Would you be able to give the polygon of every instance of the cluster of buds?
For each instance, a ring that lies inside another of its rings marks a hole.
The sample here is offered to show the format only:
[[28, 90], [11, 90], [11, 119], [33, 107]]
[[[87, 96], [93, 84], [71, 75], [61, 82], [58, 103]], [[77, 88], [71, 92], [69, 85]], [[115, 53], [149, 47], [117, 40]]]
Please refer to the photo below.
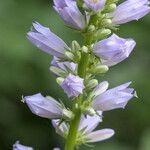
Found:
[[[26, 96], [22, 98], [32, 112], [33, 113], [41, 117], [47, 118], [52, 120], [52, 124], [56, 130], [57, 133], [67, 140], [65, 150], [73, 150], [74, 146], [78, 146], [82, 144], [102, 141], [111, 137], [114, 135], [114, 130], [108, 128], [95, 131], [93, 131], [102, 120], [102, 112], [120, 108], [125, 108], [129, 100], [136, 96], [136, 92], [133, 88], [129, 88], [131, 81], [108, 90], [109, 84], [106, 80], [99, 83], [97, 79], [95, 79], [95, 75], [104, 75], [109, 69], [109, 67], [116, 65], [129, 57], [136, 44], [134, 40], [130, 38], [122, 38], [113, 33], [112, 32], [117, 30], [120, 24], [126, 23], [130, 21], [137, 20], [141, 18], [150, 12], [149, 1], [147, 0], [127, 0], [120, 4], [118, 0], [54, 0], [54, 8], [63, 20], [66, 25], [76, 30], [83, 36], [84, 40], [82, 45], [75, 41], [68, 45], [59, 37], [52, 32], [49, 28], [43, 26], [37, 22], [33, 22], [33, 27], [31, 31], [27, 33], [27, 38], [36, 46], [43, 51], [53, 56], [51, 63], [50, 70], [56, 77], [56, 81], [62, 88], [72, 103], [72, 108], [67, 107], [62, 103], [49, 96], [44, 97], [40, 93], [30, 96]], [[17, 150], [32, 150], [32, 148], [21, 145], [17, 142], [12, 149]], [[54, 150], [59, 150], [59, 148], [54, 148]], [[72, 130], [76, 128], [76, 132]], [[72, 142], [68, 142], [69, 139]]]

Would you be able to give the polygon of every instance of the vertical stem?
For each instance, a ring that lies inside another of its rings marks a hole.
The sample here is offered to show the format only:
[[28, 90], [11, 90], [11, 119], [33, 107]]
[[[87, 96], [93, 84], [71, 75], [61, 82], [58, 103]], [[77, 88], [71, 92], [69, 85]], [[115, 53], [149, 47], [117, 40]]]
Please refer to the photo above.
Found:
[[[76, 106], [76, 104], [80, 104], [82, 101], [83, 100], [82, 95], [80, 95], [74, 105], [73, 108], [74, 110], [73, 111], [75, 115], [74, 119], [71, 121], [70, 126], [70, 127], [66, 143], [65, 148], [65, 150], [74, 150], [74, 149], [76, 142], [78, 130], [79, 125], [81, 116], [81, 112], [79, 108], [76, 108], [75, 104]], [[82, 53], [81, 60], [78, 67], [78, 74], [81, 78], [85, 78], [86, 74], [86, 71], [88, 63], [88, 54], [84, 53]]]
[[73, 120], [71, 121], [70, 126], [69, 132], [66, 144], [65, 146], [65, 150], [74, 150], [74, 147], [76, 143], [76, 140], [78, 129], [79, 124], [80, 120], [81, 114], [80, 110], [76, 110], [75, 112], [75, 116]]

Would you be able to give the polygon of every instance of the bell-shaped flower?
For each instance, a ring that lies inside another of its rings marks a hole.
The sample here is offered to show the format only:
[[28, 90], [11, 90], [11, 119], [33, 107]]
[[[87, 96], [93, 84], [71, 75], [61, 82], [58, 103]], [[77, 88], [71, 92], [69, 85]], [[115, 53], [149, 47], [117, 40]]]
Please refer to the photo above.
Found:
[[25, 146], [19, 143], [19, 141], [17, 141], [13, 146], [13, 150], [33, 150], [33, 148], [28, 146]]
[[100, 117], [99, 116], [103, 115], [102, 114], [101, 110], [100, 112], [99, 110], [98, 113], [100, 115], [98, 116], [97, 115], [91, 116], [93, 117], [89, 116], [82, 116], [80, 121], [79, 130], [81, 134], [79, 137], [80, 140], [80, 138], [87, 143], [98, 142], [105, 140], [113, 136], [114, 134], [114, 130], [106, 128], [107, 129], [104, 129], [93, 131], [98, 125], [101, 121], [102, 123], [102, 118]]
[[114, 12], [110, 14], [110, 17], [114, 18], [112, 20], [113, 25], [114, 24], [121, 24], [126, 23], [131, 21], [140, 19], [141, 18], [150, 12], [149, 1], [150, 0], [127, 0], [125, 1], [118, 6]]
[[67, 71], [67, 69], [65, 68], [67, 68], [74, 72], [76, 70], [77, 66], [77, 64], [74, 64], [76, 63], [66, 61], [64, 62], [59, 61], [60, 59], [54, 56], [51, 62], [52, 65], [61, 69], [65, 71]]
[[[100, 91], [102, 89], [103, 92], [100, 94], [95, 96], [97, 97], [93, 100], [92, 105], [95, 110], [106, 111], [107, 111], [119, 108], [125, 108], [125, 107], [130, 99], [134, 97], [135, 95], [134, 89], [132, 88], [128, 88], [128, 86], [132, 83], [130, 82], [123, 84], [114, 88], [107, 90], [107, 89], [102, 87], [101, 85], [99, 88], [102, 88], [98, 90]], [[104, 88], [105, 90], [105, 91], [103, 90]], [[103, 85], [105, 86], [104, 83]]]
[[68, 47], [64, 41], [56, 35], [55, 34], [51, 32], [49, 28], [43, 26], [37, 22], [33, 23], [33, 29], [29, 32], [27, 33], [27, 37], [32, 43], [43, 51], [49, 54], [60, 58], [60, 57], [64, 57], [65, 49], [69, 48]]
[[85, 19], [81, 12], [79, 10], [77, 6], [76, 1], [72, 0], [53, 0], [54, 2], [54, 8], [64, 21], [66, 24], [67, 25], [78, 30], [84, 30], [85, 28]]
[[72, 117], [71, 114], [72, 113], [68, 111], [70, 110], [65, 109], [64, 106], [63, 106], [53, 98], [49, 96], [45, 97], [43, 96], [39, 93], [31, 96], [27, 96], [23, 97], [23, 101], [27, 104], [29, 108], [32, 112], [34, 114], [38, 115], [38, 116], [50, 119], [55, 119], [65, 117], [63, 118], [69, 117], [67, 118]]
[[114, 34], [108, 38], [98, 42], [94, 45], [94, 51], [95, 55], [96, 55], [101, 58], [101, 63], [104, 65], [111, 66], [115, 65], [122, 61], [128, 57], [129, 57], [130, 54], [134, 48], [136, 44], [136, 42], [132, 39], [125, 39], [121, 38]]
[[[98, 125], [101, 121], [102, 123], [102, 118], [100, 116], [96, 115], [92, 116], [93, 117], [89, 116], [81, 116], [80, 125], [79, 123], [78, 131], [77, 142], [80, 143], [89, 143], [102, 141], [107, 139], [113, 136], [114, 134], [114, 130], [110, 129], [103, 129], [95, 131], [93, 131]], [[64, 136], [65, 137], [67, 136], [69, 129], [69, 125], [66, 124], [68, 123], [64, 123], [64, 122], [60, 124], [60, 120], [53, 120], [52, 123], [55, 128], [57, 133]], [[100, 111], [98, 111], [99, 115], [102, 115], [102, 112]], [[54, 125], [54, 122], [57, 122], [57, 124], [55, 123]]]
[[76, 76], [72, 74], [68, 74], [68, 75], [64, 80], [61, 85], [61, 86], [64, 90], [64, 91], [68, 96], [69, 97], [76, 97], [83, 92], [83, 90], [85, 87], [83, 81], [84, 83], [84, 79], [83, 79], [78, 76]]
[[84, 0], [85, 4], [94, 11], [101, 10], [104, 8], [106, 1], [107, 0]]

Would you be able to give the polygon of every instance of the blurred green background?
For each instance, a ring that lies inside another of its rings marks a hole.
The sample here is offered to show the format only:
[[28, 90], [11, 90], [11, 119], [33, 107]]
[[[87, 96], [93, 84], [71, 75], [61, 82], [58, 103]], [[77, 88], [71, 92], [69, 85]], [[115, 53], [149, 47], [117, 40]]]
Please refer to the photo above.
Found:
[[[31, 145], [37, 150], [49, 150], [56, 146], [62, 147], [64, 143], [63, 139], [57, 135], [51, 125], [50, 121], [36, 116], [31, 113], [25, 104], [20, 101], [22, 95], [31, 95], [40, 92], [44, 95], [51, 95], [57, 99], [60, 98], [66, 101], [66, 97], [61, 88], [59, 88], [55, 82], [55, 78], [49, 71], [49, 64], [51, 57], [34, 47], [26, 38], [26, 32], [29, 31], [32, 21], [38, 21], [42, 24], [51, 28], [51, 30], [64, 39], [69, 44], [73, 39], [80, 40], [79, 35], [71, 30], [66, 28], [60, 18], [56, 14], [52, 8], [52, 3], [48, 0], [0, 0], [0, 150], [12, 150], [12, 144], [17, 140], [26, 145]], [[112, 67], [105, 77], [98, 78], [101, 80], [108, 80], [111, 87], [121, 84], [128, 81], [133, 81], [133, 86], [137, 91], [139, 98], [131, 100], [125, 110], [116, 110], [104, 113], [104, 121], [98, 128], [108, 127], [113, 128], [116, 132], [115, 136], [109, 140], [99, 143], [94, 147], [82, 147], [81, 150], [150, 150], [150, 83], [150, 15], [137, 22], [132, 22], [121, 26], [120, 30], [117, 34], [125, 38], [130, 37], [134, 38], [137, 42], [136, 48], [128, 59], [116, 66]]]

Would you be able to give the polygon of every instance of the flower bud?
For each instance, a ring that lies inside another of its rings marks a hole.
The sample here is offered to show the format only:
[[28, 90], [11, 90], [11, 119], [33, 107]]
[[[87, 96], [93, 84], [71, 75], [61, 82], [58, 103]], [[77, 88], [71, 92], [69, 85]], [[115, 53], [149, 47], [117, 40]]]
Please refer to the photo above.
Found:
[[90, 32], [93, 32], [95, 30], [95, 26], [94, 25], [90, 25], [88, 28], [89, 33]]
[[72, 52], [75, 52], [80, 50], [80, 46], [78, 42], [76, 41], [72, 41], [71, 48]]
[[101, 29], [97, 31], [94, 36], [94, 40], [98, 40], [103, 39], [109, 35], [110, 33], [111, 35], [111, 30], [109, 29]]
[[112, 20], [110, 19], [103, 19], [102, 21], [102, 25], [106, 26], [111, 24], [112, 22]]
[[90, 116], [94, 116], [96, 114], [95, 110], [91, 107], [89, 107], [85, 109], [84, 113], [90, 115]]
[[81, 48], [81, 50], [82, 52], [87, 53], [88, 53], [88, 47], [84, 46]]
[[71, 52], [67, 51], [65, 53], [66, 58], [68, 58], [70, 60], [74, 60], [74, 56]]
[[90, 70], [91, 73], [98, 74], [105, 73], [109, 70], [108, 66], [104, 65], [99, 65], [94, 68], [95, 69]]
[[84, 87], [85, 89], [84, 84], [84, 79], [83, 79], [78, 76], [76, 76], [72, 74], [68, 74], [68, 75], [64, 80], [61, 85], [61, 86], [64, 90], [64, 91], [68, 96], [69, 97], [76, 97], [83, 93]]
[[94, 79], [93, 79], [91, 80], [90, 80], [86, 86], [87, 88], [91, 89], [97, 86], [98, 84], [98, 80]]
[[65, 77], [66, 76], [66, 72], [59, 68], [54, 66], [52, 66], [49, 68], [51, 72], [52, 72], [56, 75], [58, 76]]
[[72, 111], [65, 109], [63, 109], [62, 112], [63, 118], [67, 120], [71, 120], [73, 118], [73, 114]]
[[105, 12], [109, 13], [107, 12], [113, 12], [116, 8], [117, 7], [115, 3], [108, 5], [105, 10]]

